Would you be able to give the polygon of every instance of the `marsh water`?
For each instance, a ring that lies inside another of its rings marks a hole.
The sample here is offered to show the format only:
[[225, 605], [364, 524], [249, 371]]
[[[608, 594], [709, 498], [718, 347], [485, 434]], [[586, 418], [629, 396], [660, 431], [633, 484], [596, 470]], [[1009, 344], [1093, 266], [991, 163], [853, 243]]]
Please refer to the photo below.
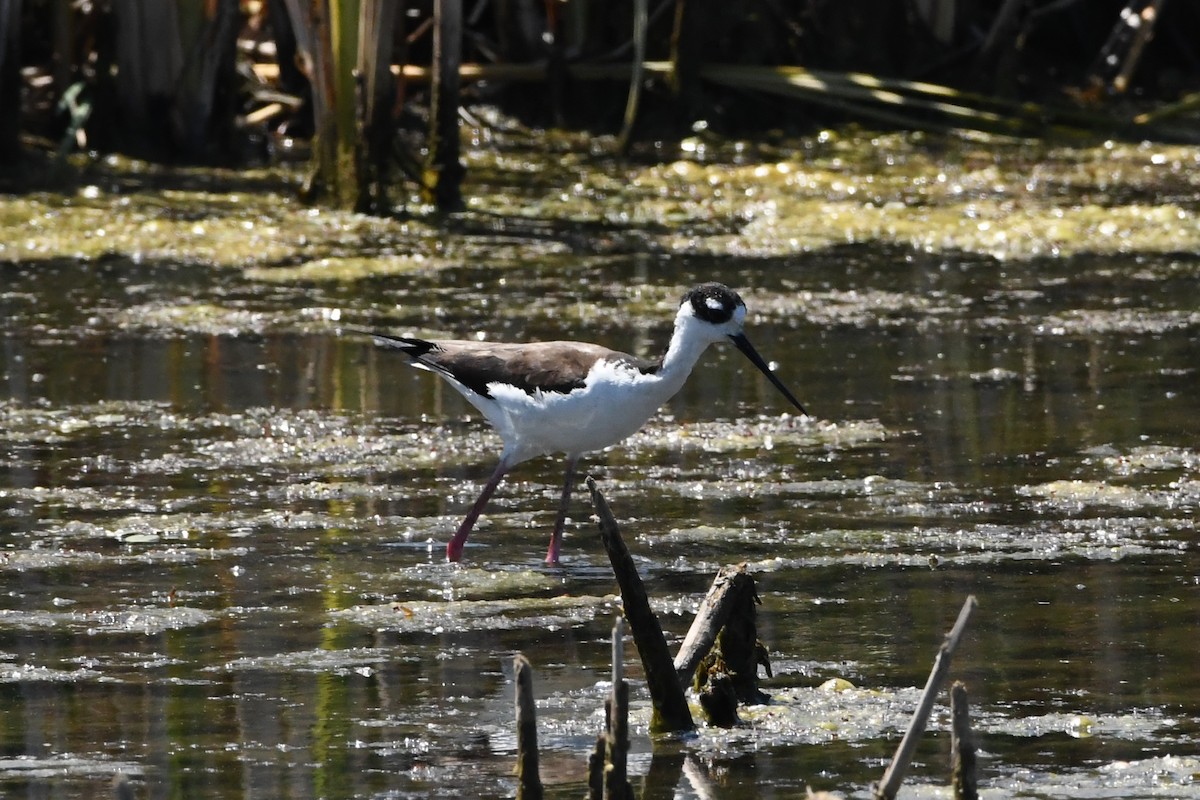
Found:
[[[543, 776], [549, 797], [579, 797], [608, 686], [609, 632], [621, 605], [585, 492], [575, 495], [560, 567], [542, 564], [562, 474], [557, 458], [525, 463], [502, 485], [458, 565], [444, 563], [444, 543], [494, 466], [499, 440], [452, 389], [342, 326], [505, 340], [582, 338], [648, 356], [664, 347], [679, 295], [696, 281], [721, 280], [744, 294], [750, 338], [813, 415], [802, 419], [733, 348], [713, 347], [682, 391], [636, 437], [583, 463], [611, 504], [671, 641], [677, 644], [718, 567], [744, 561], [758, 583], [760, 636], [771, 654], [770, 703], [742, 709], [742, 726], [652, 741], [648, 702], [631, 643], [634, 777], [643, 798], [785, 798], [818, 788], [864, 798], [900, 739], [942, 639], [968, 594], [980, 603], [951, 671], [970, 691], [983, 797], [1200, 797], [1200, 575], [1196, 523], [1200, 492], [1200, 224], [1200, 154], [1195, 149], [1105, 144], [1063, 150], [1029, 143], [836, 133], [759, 145], [698, 138], [640, 164], [618, 163], [584, 141], [531, 142], [476, 131], [469, 212], [450, 221], [422, 212], [386, 221], [302, 207], [277, 176], [168, 172], [111, 162], [75, 193], [0, 198], [0, 795], [17, 798], [105, 798], [118, 771], [147, 799], [509, 797], [515, 792], [512, 656], [522, 651], [534, 662]], [[948, 710], [942, 698], [901, 797], [947, 797]]]

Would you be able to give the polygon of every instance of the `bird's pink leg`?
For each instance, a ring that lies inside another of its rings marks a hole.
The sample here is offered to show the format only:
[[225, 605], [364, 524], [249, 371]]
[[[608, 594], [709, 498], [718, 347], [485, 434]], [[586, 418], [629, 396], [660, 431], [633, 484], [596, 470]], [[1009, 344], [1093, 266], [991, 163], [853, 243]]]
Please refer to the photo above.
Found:
[[491, 496], [504, 476], [511, 469], [506, 459], [502, 458], [488, 481], [483, 488], [480, 495], [448, 544], [446, 551], [447, 560], [451, 562], [457, 562], [461, 560], [465, 543], [474, 526]]
[[575, 471], [578, 457], [568, 457], [564, 484], [555, 526], [545, 560], [547, 564], [556, 565], [559, 561], [559, 557], [563, 530], [568, 510], [569, 502], [572, 491]]

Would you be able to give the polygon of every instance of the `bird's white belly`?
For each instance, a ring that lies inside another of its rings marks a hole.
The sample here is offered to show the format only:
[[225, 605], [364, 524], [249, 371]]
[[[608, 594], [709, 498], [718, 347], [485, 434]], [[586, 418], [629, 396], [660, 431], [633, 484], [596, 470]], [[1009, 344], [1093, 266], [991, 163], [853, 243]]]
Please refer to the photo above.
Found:
[[621, 441], [636, 432], [678, 388], [658, 376], [642, 375], [626, 368], [604, 365], [593, 369], [583, 388], [568, 393], [546, 392], [527, 393], [505, 384], [491, 384], [489, 390], [495, 399], [477, 404], [503, 437], [513, 463], [544, 454], [561, 452], [576, 455], [601, 449]]

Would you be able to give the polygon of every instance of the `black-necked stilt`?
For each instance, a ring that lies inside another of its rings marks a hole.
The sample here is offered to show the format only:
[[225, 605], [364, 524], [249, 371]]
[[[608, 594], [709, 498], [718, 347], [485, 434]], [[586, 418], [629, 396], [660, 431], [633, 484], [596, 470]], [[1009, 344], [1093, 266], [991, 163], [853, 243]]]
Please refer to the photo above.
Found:
[[546, 562], [556, 564], [577, 462], [583, 454], [615, 444], [636, 432], [663, 403], [676, 394], [709, 344], [729, 339], [768, 378], [801, 413], [808, 415], [801, 404], [773, 373], [742, 332], [747, 308], [738, 294], [720, 283], [705, 283], [686, 293], [679, 307], [670, 343], [662, 358], [654, 362], [593, 344], [566, 341], [510, 344], [456, 340], [431, 341], [367, 331], [381, 345], [402, 350], [417, 366], [441, 375], [488, 419], [503, 439], [504, 448], [498, 465], [447, 547], [447, 560], [460, 561], [466, 540], [498, 483], [515, 465], [540, 455], [562, 452], [567, 456], [566, 476]]

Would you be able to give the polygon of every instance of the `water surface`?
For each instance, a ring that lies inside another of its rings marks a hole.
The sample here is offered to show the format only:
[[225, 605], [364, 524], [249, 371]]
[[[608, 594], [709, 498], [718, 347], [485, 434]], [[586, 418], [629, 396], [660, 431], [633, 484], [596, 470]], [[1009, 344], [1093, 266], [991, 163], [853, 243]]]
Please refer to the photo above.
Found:
[[[562, 463], [548, 458], [521, 465], [499, 491], [459, 566], [443, 563], [444, 543], [493, 467], [499, 442], [453, 390], [337, 328], [347, 323], [429, 334], [517, 339], [583, 338], [650, 356], [664, 347], [677, 298], [694, 282], [717, 279], [741, 290], [750, 308], [748, 335], [815, 416], [788, 416], [786, 402], [731, 348], [713, 348], [683, 391], [635, 438], [585, 461], [616, 512], [670, 637], [677, 642], [717, 568], [745, 560], [759, 583], [761, 636], [772, 654], [771, 704], [744, 710], [745, 726], [651, 747], [646, 696], [635, 667], [633, 769], [651, 797], [793, 797], [807, 785], [865, 797], [898, 741], [942, 637], [969, 593], [981, 604], [952, 671], [968, 685], [982, 752], [979, 781], [986, 797], [1198, 797], [1200, 701], [1194, 689], [1200, 574], [1195, 548], [1200, 462], [1195, 413], [1200, 357], [1200, 260], [1193, 253], [1195, 153], [1106, 146], [1069, 152], [889, 139], [814, 138], [791, 149], [699, 142], [668, 167], [621, 167], [586, 154], [566, 156], [517, 189], [504, 180], [530, 153], [497, 147], [501, 159], [473, 164], [480, 188], [501, 188], [520, 204], [484, 199], [448, 234], [421, 220], [373, 222], [248, 196], [203, 195], [187, 185], [164, 196], [116, 179], [80, 196], [7, 199], [1, 223], [25, 232], [0, 255], [0, 422], [0, 782], [7, 796], [72, 799], [104, 796], [112, 773], [130, 774], [141, 797], [495, 797], [513, 794], [512, 654], [524, 651], [534, 663], [545, 780], [551, 797], [579, 797], [607, 686], [608, 632], [620, 605], [584, 492], [576, 496], [559, 569], [541, 563], [557, 503]], [[903, 796], [945, 796], [946, 708], [938, 709]], [[976, 236], [1016, 194], [1026, 198], [1006, 238]], [[91, 208], [73, 252], [55, 238], [47, 214], [68, 234], [76, 207]], [[861, 213], [834, 237], [828, 214], [833, 201]], [[93, 250], [98, 218], [116, 241]]]

